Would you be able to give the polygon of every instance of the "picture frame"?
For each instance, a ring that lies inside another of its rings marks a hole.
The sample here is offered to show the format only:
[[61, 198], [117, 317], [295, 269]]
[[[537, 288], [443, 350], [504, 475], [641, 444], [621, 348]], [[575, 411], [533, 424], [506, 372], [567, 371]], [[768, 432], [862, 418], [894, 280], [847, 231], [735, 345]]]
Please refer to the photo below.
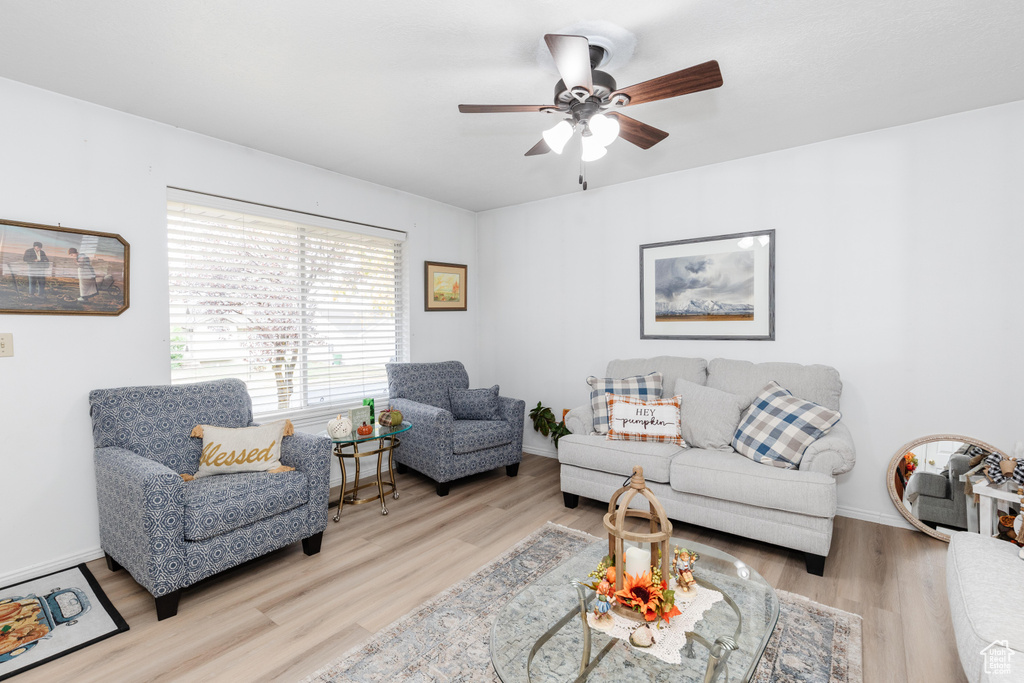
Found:
[[467, 266], [463, 264], [425, 261], [425, 311], [467, 311]]
[[775, 229], [755, 231], [640, 245], [640, 330], [642, 339], [775, 340]]
[[129, 308], [129, 283], [130, 245], [119, 234], [0, 219], [0, 314], [74, 315], [117, 316]]
[[363, 405], [349, 409], [348, 416], [352, 424], [352, 433], [355, 434], [355, 430], [361, 425], [366, 424], [373, 426], [373, 420], [371, 416], [371, 408], [367, 405]]

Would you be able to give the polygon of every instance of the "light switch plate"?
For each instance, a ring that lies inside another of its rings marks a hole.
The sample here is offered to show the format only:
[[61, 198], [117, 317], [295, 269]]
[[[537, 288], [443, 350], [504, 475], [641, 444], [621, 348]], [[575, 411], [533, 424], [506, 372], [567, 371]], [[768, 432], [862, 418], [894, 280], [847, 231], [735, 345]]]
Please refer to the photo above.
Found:
[[0, 333], [0, 357], [10, 357], [14, 355], [13, 344], [13, 333]]

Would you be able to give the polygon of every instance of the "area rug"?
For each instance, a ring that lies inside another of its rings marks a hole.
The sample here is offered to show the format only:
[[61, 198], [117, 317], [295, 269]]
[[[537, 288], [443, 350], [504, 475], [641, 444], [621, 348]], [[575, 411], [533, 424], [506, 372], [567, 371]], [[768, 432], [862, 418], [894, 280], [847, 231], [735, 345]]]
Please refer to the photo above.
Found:
[[128, 625], [111, 603], [84, 563], [74, 567], [39, 577], [0, 589], [0, 681], [127, 630]]
[[[601, 539], [584, 533], [549, 523], [464, 580], [392, 623], [378, 634], [304, 680], [317, 683], [380, 682], [426, 683], [431, 681], [496, 683], [500, 681], [491, 664], [489, 648], [490, 628], [498, 611], [526, 584], [535, 580]], [[759, 683], [861, 683], [861, 617], [779, 590], [780, 618], [751, 681]], [[627, 675], [615, 680], [632, 680]]]

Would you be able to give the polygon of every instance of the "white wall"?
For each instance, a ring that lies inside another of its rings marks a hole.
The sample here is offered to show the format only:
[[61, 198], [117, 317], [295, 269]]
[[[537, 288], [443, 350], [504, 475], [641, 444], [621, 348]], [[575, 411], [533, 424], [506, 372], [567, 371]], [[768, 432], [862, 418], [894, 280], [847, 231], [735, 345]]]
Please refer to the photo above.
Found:
[[[887, 463], [901, 444], [928, 433], [949, 432], [974, 436], [1011, 452], [1015, 440], [1024, 438], [1024, 373], [1020, 359], [1024, 312], [1020, 261], [1024, 245], [1024, 101], [992, 108], [624, 184], [479, 214], [481, 293], [486, 305], [480, 316], [483, 384], [501, 383], [502, 393], [562, 409], [586, 402], [588, 374], [603, 375], [608, 359], [664, 355], [830, 364], [838, 369], [844, 382], [842, 410], [857, 444], [858, 465], [838, 483], [841, 514], [890, 522], [897, 518], [883, 485]], [[777, 230], [776, 340], [772, 342], [640, 340], [639, 335], [639, 244], [763, 229]], [[532, 431], [528, 421], [525, 448], [538, 452], [551, 449], [550, 443]], [[615, 148], [598, 164], [616, 162]]]
[[475, 341], [478, 304], [465, 313], [423, 313], [423, 260], [468, 263], [471, 292], [478, 276], [474, 213], [1, 79], [0, 81], [0, 218], [119, 233], [131, 244], [131, 308], [119, 317], [0, 315], [0, 332], [14, 333], [15, 358], [0, 358], [0, 501], [5, 521], [0, 566], [0, 586], [37, 570], [96, 557], [99, 545], [87, 394], [93, 388], [169, 382], [169, 365], [166, 236], [166, 187], [173, 186], [408, 231], [406, 258], [411, 304], [411, 358], [418, 361], [461, 359], [473, 377], [478, 374], [479, 361]]

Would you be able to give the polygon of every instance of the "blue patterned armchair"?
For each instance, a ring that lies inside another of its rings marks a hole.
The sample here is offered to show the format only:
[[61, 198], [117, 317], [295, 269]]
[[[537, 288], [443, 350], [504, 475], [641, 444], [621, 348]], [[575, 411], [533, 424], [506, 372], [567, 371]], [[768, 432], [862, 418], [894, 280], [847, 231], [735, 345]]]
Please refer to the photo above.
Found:
[[189, 435], [198, 423], [232, 428], [252, 426], [252, 404], [244, 382], [234, 379], [170, 386], [144, 386], [93, 390], [89, 397], [93, 428], [101, 545], [112, 572], [123, 567], [155, 597], [158, 619], [175, 616], [182, 589], [210, 576], [301, 539], [306, 555], [318, 553], [327, 520], [329, 482], [330, 440], [297, 432], [281, 441], [281, 462], [296, 470], [273, 474], [262, 472], [216, 475], [185, 482], [179, 474], [194, 474], [198, 470], [202, 441]]
[[400, 411], [413, 426], [402, 438], [394, 456], [399, 472], [411, 467], [437, 482], [437, 495], [448, 495], [451, 481], [477, 473], [504, 466], [508, 476], [516, 476], [521, 459], [525, 408], [525, 401], [498, 396], [500, 419], [491, 420], [454, 419], [449, 394], [450, 389], [467, 389], [469, 385], [468, 373], [462, 363], [457, 361], [432, 363], [390, 363], [386, 365], [389, 383], [389, 404]]

